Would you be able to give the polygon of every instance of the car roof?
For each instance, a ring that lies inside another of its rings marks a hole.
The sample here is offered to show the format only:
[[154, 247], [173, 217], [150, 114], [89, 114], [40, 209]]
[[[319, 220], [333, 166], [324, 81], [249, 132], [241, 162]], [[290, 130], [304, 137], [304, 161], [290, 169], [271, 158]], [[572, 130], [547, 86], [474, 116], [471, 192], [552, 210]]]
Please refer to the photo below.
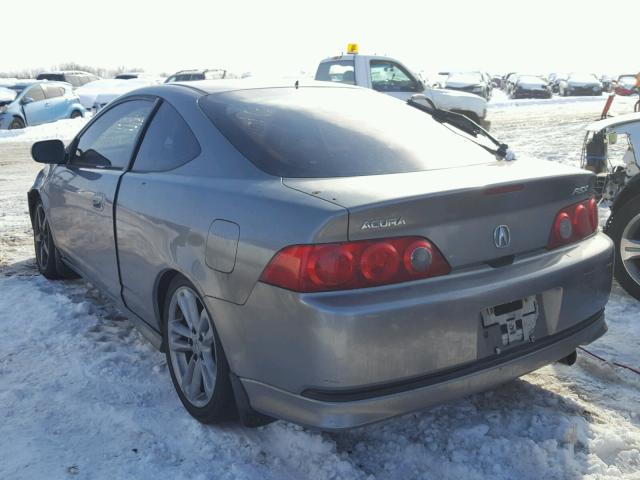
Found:
[[336, 88], [354, 88], [358, 89], [361, 87], [335, 82], [324, 82], [304, 79], [302, 80], [277, 80], [263, 81], [252, 79], [223, 79], [219, 80], [202, 80], [186, 82], [175, 82], [170, 85], [189, 88], [197, 90], [205, 94], [211, 94], [232, 91], [273, 88], [294, 88], [297, 82], [299, 88], [317, 87]]
[[44, 71], [39, 73], [39, 75], [43, 75], [44, 74], [48, 75], [55, 74], [63, 74], [61, 75], [68, 74], [83, 74], [94, 75], [90, 73], [85, 71], [71, 70], [61, 70], [59, 71]]

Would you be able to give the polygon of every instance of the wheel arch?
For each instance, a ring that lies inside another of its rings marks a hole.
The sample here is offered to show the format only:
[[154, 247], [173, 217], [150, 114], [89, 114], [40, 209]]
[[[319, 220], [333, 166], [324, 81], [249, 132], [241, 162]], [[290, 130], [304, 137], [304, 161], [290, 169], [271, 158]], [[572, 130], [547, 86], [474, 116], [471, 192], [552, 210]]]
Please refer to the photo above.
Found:
[[[157, 278], [155, 284], [155, 290], [154, 300], [159, 329], [161, 334], [163, 333], [163, 324], [164, 306], [169, 287], [172, 281], [178, 276], [186, 277], [178, 271], [174, 269], [167, 269], [160, 273]], [[160, 350], [164, 352], [165, 346], [163, 340]]]
[[33, 225], [33, 221], [35, 213], [35, 208], [37, 203], [41, 200], [40, 193], [36, 188], [29, 190], [27, 194], [28, 204], [29, 213], [32, 225]]
[[640, 175], [636, 175], [636, 176], [632, 178], [626, 186], [625, 186], [616, 199], [612, 207], [612, 213], [620, 209], [620, 207], [633, 198], [640, 195]]

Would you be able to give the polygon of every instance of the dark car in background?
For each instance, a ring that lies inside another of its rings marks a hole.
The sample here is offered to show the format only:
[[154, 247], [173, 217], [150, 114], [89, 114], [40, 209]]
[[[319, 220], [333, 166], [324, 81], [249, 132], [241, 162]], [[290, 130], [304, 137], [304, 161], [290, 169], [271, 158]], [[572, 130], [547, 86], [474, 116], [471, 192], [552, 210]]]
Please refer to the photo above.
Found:
[[552, 97], [551, 89], [547, 81], [538, 76], [532, 75], [519, 75], [516, 80], [511, 91], [510, 97], [515, 99], [534, 98], [538, 98], [547, 99]]
[[181, 82], [190, 81], [207, 80], [224, 79], [227, 75], [227, 71], [223, 69], [194, 69], [190, 70], [184, 70], [177, 72], [166, 79], [164, 83]]
[[491, 98], [492, 88], [491, 82], [487, 75], [486, 75], [481, 72], [454, 72], [448, 74], [444, 87], [447, 89], [463, 91], [477, 95], [486, 99], [487, 100]]
[[603, 89], [602, 84], [594, 74], [574, 73], [570, 73], [566, 80], [561, 80], [559, 83], [559, 94], [562, 96], [597, 96], [602, 95]]
[[100, 80], [100, 77], [90, 73], [82, 71], [52, 71], [40, 73], [36, 78], [38, 80], [46, 80], [70, 83], [74, 89], [96, 80]]

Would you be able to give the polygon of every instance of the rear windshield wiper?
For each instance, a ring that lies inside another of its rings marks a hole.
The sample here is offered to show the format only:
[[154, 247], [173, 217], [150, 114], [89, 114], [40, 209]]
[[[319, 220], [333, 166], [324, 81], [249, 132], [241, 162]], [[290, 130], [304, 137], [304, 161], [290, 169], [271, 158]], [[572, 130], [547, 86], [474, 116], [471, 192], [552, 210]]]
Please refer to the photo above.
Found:
[[[492, 148], [479, 142], [474, 142], [486, 150], [495, 155], [498, 159], [510, 161], [516, 159], [515, 155], [509, 148], [507, 144], [501, 142], [494, 137], [487, 131], [479, 125], [467, 117], [465, 115], [437, 108], [430, 99], [421, 94], [411, 96], [413, 97], [407, 100], [407, 104], [432, 116], [437, 121], [444, 124], [448, 124], [475, 138], [481, 135], [488, 139], [497, 148]], [[427, 102], [430, 106], [420, 102], [422, 101]]]

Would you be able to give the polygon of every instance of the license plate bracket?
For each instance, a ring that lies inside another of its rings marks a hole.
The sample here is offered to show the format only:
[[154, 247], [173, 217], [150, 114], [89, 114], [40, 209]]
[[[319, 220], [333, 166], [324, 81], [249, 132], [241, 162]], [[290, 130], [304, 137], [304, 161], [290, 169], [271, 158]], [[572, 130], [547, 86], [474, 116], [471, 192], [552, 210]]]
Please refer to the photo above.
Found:
[[529, 342], [535, 339], [534, 334], [539, 311], [538, 303], [535, 295], [487, 308], [481, 312], [483, 326], [487, 328], [495, 325], [499, 325], [502, 344], [502, 346], [506, 346], [516, 343]]

